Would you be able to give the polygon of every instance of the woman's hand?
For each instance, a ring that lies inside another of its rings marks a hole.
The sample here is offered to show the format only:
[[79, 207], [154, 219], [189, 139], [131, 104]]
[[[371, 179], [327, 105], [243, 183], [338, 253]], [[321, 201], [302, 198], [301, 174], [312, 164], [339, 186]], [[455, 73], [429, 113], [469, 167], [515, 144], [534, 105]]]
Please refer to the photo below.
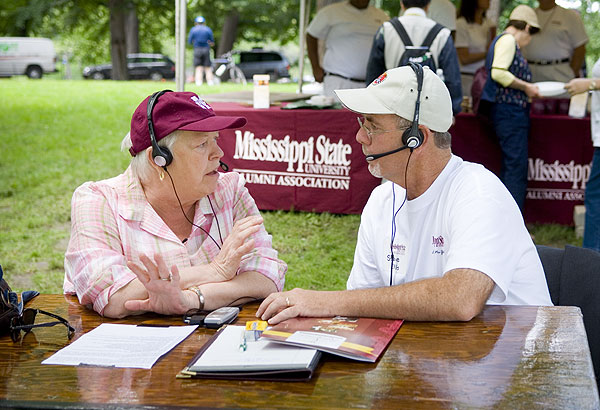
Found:
[[215, 274], [216, 281], [227, 281], [233, 278], [240, 266], [241, 258], [252, 250], [254, 246], [254, 240], [249, 237], [258, 232], [263, 221], [262, 217], [257, 215], [244, 218], [236, 222], [231, 233], [227, 236], [219, 253], [213, 261], [209, 263]]
[[539, 87], [536, 85], [531, 83], [527, 83], [527, 85], [524, 90], [528, 97], [531, 98], [540, 98], [541, 96], [539, 92]]
[[148, 292], [148, 298], [144, 300], [129, 300], [124, 303], [125, 308], [133, 312], [148, 311], [168, 315], [183, 314], [191, 308], [195, 307], [194, 302], [180, 287], [180, 279], [179, 272], [176, 266], [172, 266], [170, 270], [166, 265], [161, 255], [156, 254], [154, 262], [144, 254], [141, 254], [140, 259], [144, 267], [134, 262], [128, 262], [127, 265], [136, 275]]
[[583, 78], [575, 78], [566, 83], [564, 87], [571, 96], [585, 92], [589, 91], [590, 84], [590, 80]]

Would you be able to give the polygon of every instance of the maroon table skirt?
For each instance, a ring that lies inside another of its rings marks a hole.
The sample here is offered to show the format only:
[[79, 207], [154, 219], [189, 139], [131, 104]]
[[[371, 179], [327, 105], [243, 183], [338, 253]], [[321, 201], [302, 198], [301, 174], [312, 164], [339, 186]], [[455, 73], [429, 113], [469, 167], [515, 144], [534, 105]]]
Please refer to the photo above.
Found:
[[255, 109], [235, 103], [212, 103], [213, 108], [220, 115], [245, 116], [249, 122], [240, 129], [222, 131], [219, 144], [225, 153], [223, 161], [233, 170], [242, 174], [246, 180], [248, 189], [261, 210], [294, 210], [348, 214], [356, 214], [361, 212], [373, 188], [381, 183], [369, 173], [360, 144], [354, 139], [359, 127], [354, 114], [346, 110], [283, 110], [276, 106], [266, 109]]
[[[220, 145], [225, 153], [224, 161], [234, 170], [244, 175], [250, 192], [261, 210], [295, 210], [352, 214], [361, 212], [371, 192], [381, 181], [370, 174], [360, 146], [355, 139], [358, 126], [355, 113], [345, 110], [283, 110], [277, 106], [260, 110], [234, 103], [212, 103], [213, 108], [220, 115], [235, 115], [247, 117], [248, 123], [240, 129], [221, 131]], [[531, 223], [556, 223], [568, 225], [573, 224], [573, 207], [582, 202], [593, 153], [589, 118], [576, 119], [563, 115], [532, 115], [529, 148], [529, 179], [524, 219]], [[501, 160], [500, 148], [489, 125], [472, 114], [458, 114], [455, 125], [451, 128], [453, 152], [466, 160], [482, 164], [499, 175]]]

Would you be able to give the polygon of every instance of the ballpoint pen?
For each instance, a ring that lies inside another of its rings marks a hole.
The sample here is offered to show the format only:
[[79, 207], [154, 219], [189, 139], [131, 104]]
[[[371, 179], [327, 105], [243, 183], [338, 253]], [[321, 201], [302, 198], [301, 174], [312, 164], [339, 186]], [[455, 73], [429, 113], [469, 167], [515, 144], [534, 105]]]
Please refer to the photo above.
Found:
[[240, 342], [239, 346], [239, 350], [244, 351], [248, 350], [247, 349], [247, 345], [246, 332], [244, 329], [242, 329]]

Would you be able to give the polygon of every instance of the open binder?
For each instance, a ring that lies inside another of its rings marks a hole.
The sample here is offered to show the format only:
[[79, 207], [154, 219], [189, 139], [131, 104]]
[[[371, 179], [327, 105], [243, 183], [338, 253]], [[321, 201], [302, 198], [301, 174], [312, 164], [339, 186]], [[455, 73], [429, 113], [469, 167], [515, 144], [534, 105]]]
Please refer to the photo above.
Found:
[[310, 379], [318, 364], [321, 354], [318, 350], [291, 346], [271, 342], [264, 339], [248, 342], [245, 350], [240, 349], [240, 344], [245, 326], [230, 326], [221, 327], [200, 350], [184, 369], [177, 374], [176, 378], [197, 378], [220, 379], [288, 381], [305, 381]]

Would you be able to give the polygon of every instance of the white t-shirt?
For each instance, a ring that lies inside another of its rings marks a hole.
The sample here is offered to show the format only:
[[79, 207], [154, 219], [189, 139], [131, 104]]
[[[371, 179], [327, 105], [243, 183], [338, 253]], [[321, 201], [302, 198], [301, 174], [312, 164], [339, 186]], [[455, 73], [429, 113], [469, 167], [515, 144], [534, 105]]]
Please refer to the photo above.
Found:
[[431, 0], [428, 9], [427, 13], [427, 17], [444, 26], [453, 31], [457, 29], [456, 22], [456, 9], [452, 2], [448, 0]]
[[364, 79], [366, 75], [366, 68], [374, 36], [378, 29], [384, 22], [389, 20], [389, 16], [383, 11], [372, 6], [362, 9], [357, 9], [348, 2], [344, 1], [326, 6], [319, 11], [306, 29], [308, 34], [325, 42], [325, 49], [322, 66], [325, 71], [332, 72], [349, 78]]
[[[532, 36], [529, 44], [521, 50], [528, 61], [553, 60], [560, 60], [572, 57], [574, 49], [588, 42], [588, 38], [581, 17], [576, 11], [564, 8], [557, 5], [551, 9], [543, 11], [538, 8], [536, 12], [541, 29], [539, 33]], [[543, 65], [530, 64], [533, 82], [546, 81], [554, 81], [567, 82], [574, 78], [574, 74], [568, 62], [559, 64]]]
[[[474, 53], [487, 52], [488, 41], [490, 40], [490, 29], [496, 25], [494, 23], [486, 18], [483, 19], [482, 24], [472, 23], [468, 23], [464, 17], [457, 18], [456, 27], [456, 33], [455, 48], [467, 48], [470, 53]], [[479, 67], [483, 66], [485, 62], [485, 57], [479, 61], [465, 65], [461, 65], [461, 73], [469, 73], [474, 74]]]
[[[591, 127], [593, 146], [596, 147], [600, 147], [600, 90], [592, 91], [591, 112]], [[594, 65], [592, 69], [592, 78], [600, 79], [600, 58]], [[600, 86], [598, 83], [596, 87]]]
[[391, 260], [392, 214], [397, 212], [405, 196], [405, 190], [390, 181], [376, 188], [372, 193], [362, 213], [353, 267], [347, 283], [347, 289], [369, 288], [390, 286], [390, 276], [394, 285], [430, 278], [443, 276], [448, 271], [459, 268], [468, 268], [483, 272], [495, 282], [495, 287], [487, 303], [513, 305], [552, 305], [542, 265], [515, 201], [499, 179], [481, 165], [464, 161], [459, 157], [453, 155], [446, 167], [426, 192], [417, 198], [406, 202], [394, 218], [396, 231], [393, 242], [394, 267], [391, 275]]

